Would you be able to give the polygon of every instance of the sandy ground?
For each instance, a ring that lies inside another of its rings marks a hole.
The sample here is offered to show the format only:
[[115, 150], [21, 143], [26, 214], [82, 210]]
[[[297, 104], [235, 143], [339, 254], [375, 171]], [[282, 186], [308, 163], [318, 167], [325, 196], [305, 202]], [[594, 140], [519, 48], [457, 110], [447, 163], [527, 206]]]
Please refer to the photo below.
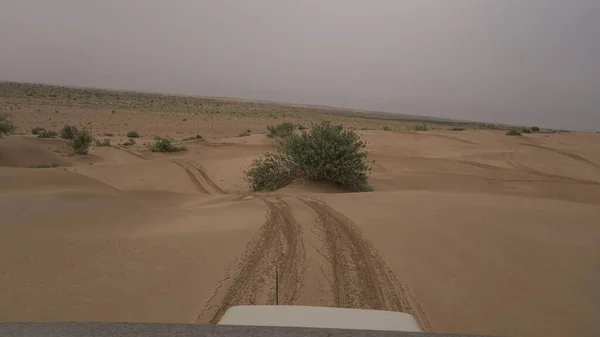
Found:
[[[15, 134], [0, 141], [0, 321], [102, 321], [215, 323], [230, 305], [273, 303], [275, 265], [280, 273], [280, 303], [396, 310], [412, 313], [426, 331], [519, 336], [599, 336], [600, 328], [600, 135], [577, 133], [537, 134], [509, 137], [501, 131], [482, 130], [410, 132], [358, 131], [368, 143], [373, 170], [370, 180], [374, 193], [343, 193], [334, 188], [299, 182], [274, 193], [250, 193], [242, 174], [255, 156], [272, 148], [273, 140], [264, 136], [264, 126], [282, 121], [268, 116], [217, 116], [190, 115], [182, 126], [180, 115], [119, 111], [116, 118], [111, 111], [72, 107], [40, 109], [41, 105], [23, 103], [12, 112], [15, 123], [25, 131], [34, 126], [53, 127], [70, 122], [93, 126], [94, 135], [122, 144], [127, 130], [138, 130], [142, 135], [135, 146], [94, 147], [86, 157], [68, 156], [65, 141]], [[148, 152], [144, 145], [155, 135], [168, 135], [181, 139], [200, 133], [205, 140], [180, 141], [189, 151], [167, 155]], [[290, 117], [295, 121], [321, 121], [321, 116]], [[58, 163], [56, 168], [29, 168], [41, 163]], [[359, 129], [361, 121], [350, 117], [348, 123]], [[251, 136], [235, 137], [250, 127]]]

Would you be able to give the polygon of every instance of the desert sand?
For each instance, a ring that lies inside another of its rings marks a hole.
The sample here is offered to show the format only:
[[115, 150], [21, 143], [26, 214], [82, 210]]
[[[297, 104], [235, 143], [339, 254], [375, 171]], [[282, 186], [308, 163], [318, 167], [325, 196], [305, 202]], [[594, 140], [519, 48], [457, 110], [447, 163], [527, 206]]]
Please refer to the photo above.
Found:
[[[189, 109], [189, 98], [169, 97], [171, 110], [161, 104], [168, 99], [148, 95], [147, 104], [120, 103], [73, 89], [53, 95], [23, 94], [23, 89], [10, 88], [0, 97], [3, 110], [11, 114], [21, 133], [0, 140], [0, 321], [105, 321], [215, 323], [232, 304], [274, 304], [274, 274], [277, 265], [280, 285], [279, 303], [393, 310], [411, 313], [425, 331], [516, 336], [600, 336], [600, 135], [581, 133], [534, 133], [510, 138], [501, 130], [452, 130], [437, 123], [427, 132], [404, 131], [407, 121], [334, 114], [325, 109], [239, 101], [199, 100]], [[286, 121], [307, 125], [325, 120], [356, 129], [366, 142], [373, 170], [369, 182], [374, 192], [351, 193], [309, 182], [298, 182], [271, 193], [252, 193], [242, 177], [254, 157], [271, 149], [276, 140], [265, 137], [265, 126]], [[36, 138], [28, 131], [35, 126], [58, 129], [68, 123], [90, 128], [98, 139], [111, 138], [112, 147], [92, 147], [88, 156], [69, 156], [65, 140]], [[164, 155], [147, 151], [146, 147], [154, 135], [173, 137], [188, 150]], [[130, 129], [142, 134], [135, 146], [122, 146]], [[30, 168], [42, 163], [57, 163], [56, 168]], [[249, 128], [250, 136], [237, 137]], [[199, 134], [203, 139], [185, 140]], [[81, 97], [75, 104], [70, 95]], [[380, 130], [388, 124], [392, 131]]]

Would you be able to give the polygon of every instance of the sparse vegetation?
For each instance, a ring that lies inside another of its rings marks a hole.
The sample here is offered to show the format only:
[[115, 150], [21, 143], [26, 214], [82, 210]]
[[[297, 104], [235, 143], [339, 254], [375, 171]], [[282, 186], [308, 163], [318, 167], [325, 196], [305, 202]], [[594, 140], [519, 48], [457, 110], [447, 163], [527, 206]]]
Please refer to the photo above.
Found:
[[272, 138], [276, 137], [283, 138], [287, 137], [293, 134], [294, 128], [295, 130], [295, 126], [293, 123], [289, 122], [285, 122], [275, 126], [271, 126], [270, 124], [267, 128], [268, 132], [266, 137]]
[[354, 131], [344, 130], [341, 126], [325, 125], [314, 125], [310, 132], [304, 132], [300, 135], [293, 134], [286, 138], [279, 140], [274, 151], [254, 160], [253, 164], [246, 173], [246, 179], [254, 191], [278, 189], [298, 178], [304, 178], [314, 181], [323, 181], [330, 182], [353, 191], [362, 191], [369, 190], [367, 183], [368, 175], [371, 169], [367, 163], [367, 152], [362, 150], [366, 145]]
[[534, 127], [531, 127], [531, 131], [534, 132], [540, 132], [540, 128], [536, 126], [532, 126]]
[[8, 118], [9, 117], [5, 114], [0, 113], [0, 139], [4, 137], [6, 135], [8, 135], [12, 133], [16, 130], [16, 128]]
[[90, 145], [92, 144], [93, 138], [91, 134], [88, 130], [84, 129], [79, 131], [71, 141], [69, 146], [73, 153], [81, 155], [85, 155], [88, 154], [88, 150]]
[[56, 131], [48, 130], [43, 130], [38, 133], [38, 138], [55, 138], [59, 135], [58, 134]]
[[423, 123], [423, 124], [412, 125], [407, 128], [410, 131], [428, 131], [428, 127], [427, 124]]
[[298, 124], [297, 127], [297, 129], [301, 131], [306, 130], [306, 127], [304, 125], [300, 124]]
[[32, 168], [54, 168], [60, 166], [56, 163], [41, 163], [43, 164], [38, 164], [30, 166]]
[[153, 152], [174, 152], [185, 151], [186, 149], [185, 147], [181, 146], [176, 146], [172, 144], [172, 139], [170, 138], [154, 137], [155, 143], [149, 146], [149, 150]]
[[464, 131], [465, 129], [461, 127], [455, 126], [451, 128], [450, 131]]
[[36, 127], [32, 129], [31, 132], [34, 135], [38, 135], [44, 131], [45, 131], [45, 128], [40, 127]]
[[530, 134], [533, 132], [528, 128], [525, 128], [525, 127], [521, 129], [521, 133]]
[[391, 131], [391, 128], [389, 126], [385, 125], [382, 127], [382, 130], [387, 131]]
[[128, 146], [132, 146], [136, 144], [136, 143], [135, 139], [131, 138], [129, 139], [127, 139], [129, 140], [125, 142], [121, 145]]
[[78, 130], [76, 126], [72, 125], [65, 125], [60, 131], [60, 137], [63, 139], [74, 140], [77, 135], [79, 131]]
[[250, 135], [251, 134], [251, 130], [249, 129], [248, 129], [244, 132], [239, 134], [238, 137], [245, 137]]
[[111, 146], [111, 142], [110, 139], [104, 139], [103, 141], [97, 140], [95, 141], [95, 145], [98, 147], [109, 147]]
[[127, 132], [126, 136], [129, 138], [139, 138], [140, 136], [138, 132], [136, 131], [131, 131]]
[[521, 132], [518, 129], [514, 128], [510, 128], [506, 133], [506, 135], [511, 136], [521, 136]]

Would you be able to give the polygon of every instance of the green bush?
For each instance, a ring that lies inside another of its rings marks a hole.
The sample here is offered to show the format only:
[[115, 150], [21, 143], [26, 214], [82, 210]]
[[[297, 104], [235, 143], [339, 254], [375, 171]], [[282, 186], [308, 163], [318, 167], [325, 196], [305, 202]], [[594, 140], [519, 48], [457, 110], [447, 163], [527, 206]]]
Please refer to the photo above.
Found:
[[274, 190], [283, 186], [298, 178], [304, 178], [315, 181], [328, 181], [353, 191], [360, 191], [369, 190], [367, 183], [369, 173], [371, 169], [367, 164], [367, 152], [362, 150], [366, 145], [354, 131], [343, 130], [341, 126], [323, 125], [314, 125], [310, 132], [304, 132], [300, 135], [292, 135], [279, 141], [274, 151], [254, 160], [250, 168], [246, 173], [246, 179], [253, 190], [257, 191], [266, 190]]
[[285, 122], [275, 126], [270, 126], [272, 125], [267, 126], [268, 134], [267, 132], [267, 137], [272, 138], [277, 137], [284, 138], [289, 136], [292, 135], [295, 128], [294, 124], [290, 122]]
[[16, 128], [12, 123], [12, 122], [8, 120], [8, 116], [5, 114], [0, 114], [0, 138], [2, 138], [6, 135], [8, 135], [14, 132]]
[[516, 128], [513, 128], [509, 129], [506, 133], [506, 135], [513, 136], [521, 136], [521, 132], [517, 129]]
[[38, 138], [55, 138], [59, 135], [58, 134], [56, 131], [48, 130], [43, 130], [38, 133]]
[[60, 166], [56, 163], [42, 163], [44, 164], [40, 164], [32, 165], [31, 168], [54, 168]]
[[70, 125], [65, 125], [60, 131], [60, 137], [63, 139], [65, 139], [74, 140], [78, 133], [78, 130], [76, 126]]
[[175, 152], [184, 151], [187, 149], [186, 148], [182, 146], [178, 147], [179, 146], [174, 146], [172, 143], [173, 140], [170, 138], [155, 137], [155, 143], [149, 146], [149, 150], [153, 152]]
[[96, 146], [101, 147], [110, 147], [111, 145], [111, 143], [110, 139], [104, 139], [103, 141], [97, 140], [95, 142]]
[[71, 141], [69, 145], [73, 153], [77, 154], [84, 155], [88, 154], [88, 150], [90, 145], [92, 144], [93, 138], [91, 134], [88, 130], [84, 129], [84, 130], [79, 131]]
[[34, 135], [38, 135], [44, 131], [45, 131], [45, 128], [40, 127], [36, 127], [32, 129], [31, 132]]
[[140, 136], [138, 132], [136, 131], [129, 131], [126, 136], [129, 138], [139, 138]]
[[131, 146], [136, 144], [136, 143], [135, 139], [129, 138], [131, 139], [127, 139], [129, 140], [125, 142], [121, 145], [127, 146]]
[[540, 128], [536, 126], [532, 127], [531, 126], [531, 131], [534, 132], [539, 132], [540, 130]]
[[298, 124], [297, 128], [301, 131], [306, 130], [306, 127], [304, 125]]

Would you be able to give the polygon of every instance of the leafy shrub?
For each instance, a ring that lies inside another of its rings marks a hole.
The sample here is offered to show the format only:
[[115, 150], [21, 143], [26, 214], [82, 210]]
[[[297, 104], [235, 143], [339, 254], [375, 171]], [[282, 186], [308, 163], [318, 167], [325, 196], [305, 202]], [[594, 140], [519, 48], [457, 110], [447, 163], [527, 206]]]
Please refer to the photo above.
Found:
[[76, 126], [70, 125], [65, 125], [60, 131], [60, 137], [63, 139], [67, 139], [74, 140], [78, 133], [78, 130]]
[[32, 165], [31, 168], [54, 168], [60, 166], [56, 163], [44, 163], [40, 164]]
[[111, 145], [111, 143], [110, 139], [104, 139], [103, 141], [97, 140], [95, 142], [96, 146], [101, 147], [110, 147]]
[[521, 131], [522, 133], [531, 134], [532, 131], [528, 128], [522, 128]]
[[387, 131], [391, 131], [391, 128], [389, 126], [385, 125], [382, 127], [382, 130]]
[[32, 129], [31, 132], [34, 135], [38, 135], [42, 132], [45, 131], [45, 128], [40, 127], [36, 127]]
[[174, 146], [172, 143], [173, 140], [170, 138], [155, 137], [155, 143], [149, 146], [149, 150], [153, 152], [175, 152], [184, 151], [187, 149], [186, 148], [182, 146], [178, 147], [179, 146]]
[[300, 135], [292, 135], [279, 141], [274, 151], [254, 160], [250, 168], [246, 173], [246, 179], [254, 191], [267, 190], [274, 190], [283, 186], [298, 178], [305, 178], [315, 181], [328, 181], [353, 191], [369, 190], [367, 183], [369, 173], [371, 169], [367, 164], [367, 152], [361, 151], [366, 145], [354, 131], [343, 130], [341, 126], [323, 125], [315, 125], [310, 132], [304, 132]]
[[135, 139], [131, 138], [129, 139], [127, 139], [129, 140], [125, 142], [121, 145], [127, 146], [131, 146], [136, 144], [136, 143]]
[[306, 130], [306, 127], [304, 125], [298, 124], [297, 128], [301, 131]]
[[0, 138], [2, 138], [6, 135], [8, 135], [14, 132], [16, 128], [12, 123], [12, 122], [8, 120], [8, 116], [5, 114], [0, 114]]
[[129, 131], [126, 136], [129, 138], [139, 138], [140, 136], [138, 132], [136, 131]]
[[295, 128], [294, 124], [290, 122], [285, 122], [275, 126], [271, 126], [270, 124], [267, 128], [268, 132], [266, 137], [272, 138], [277, 137], [284, 138], [289, 136], [292, 135]]
[[59, 135], [58, 134], [56, 131], [48, 130], [43, 130], [38, 133], [38, 138], [55, 138]]
[[539, 132], [540, 130], [540, 128], [536, 126], [532, 126], [534, 127], [531, 127], [531, 131], [534, 132]]
[[71, 141], [69, 145], [73, 153], [83, 155], [88, 154], [88, 150], [93, 140], [93, 138], [91, 134], [88, 130], [84, 129], [84, 130], [79, 131]]
[[513, 128], [509, 129], [506, 133], [506, 135], [513, 136], [521, 136], [521, 132], [517, 129], [516, 128]]

